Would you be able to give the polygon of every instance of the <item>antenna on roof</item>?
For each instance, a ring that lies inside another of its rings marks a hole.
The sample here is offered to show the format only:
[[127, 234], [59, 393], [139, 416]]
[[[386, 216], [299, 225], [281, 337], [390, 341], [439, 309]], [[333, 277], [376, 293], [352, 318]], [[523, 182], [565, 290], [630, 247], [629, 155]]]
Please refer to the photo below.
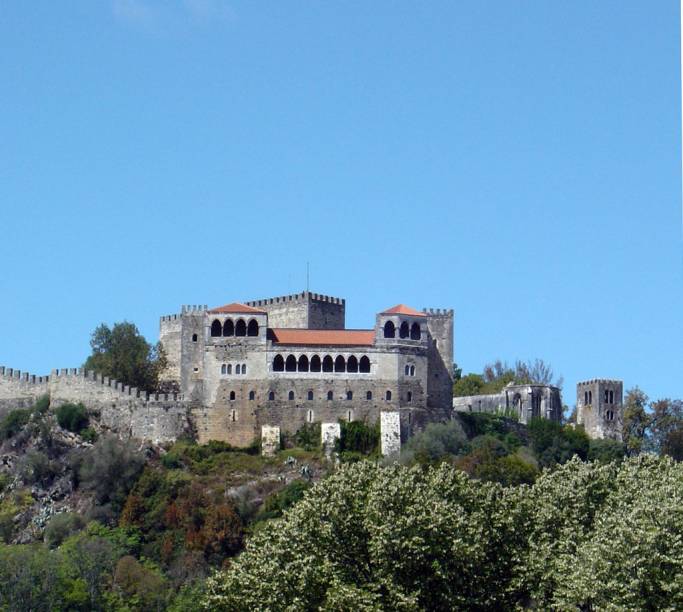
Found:
[[306, 292], [310, 291], [309, 290], [309, 278], [310, 274], [309, 263], [307, 260], [306, 265]]

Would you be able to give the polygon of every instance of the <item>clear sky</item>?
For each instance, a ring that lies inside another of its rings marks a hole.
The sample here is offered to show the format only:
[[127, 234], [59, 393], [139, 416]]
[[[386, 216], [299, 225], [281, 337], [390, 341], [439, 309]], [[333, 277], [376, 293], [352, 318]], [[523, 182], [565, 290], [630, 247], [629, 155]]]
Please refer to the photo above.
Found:
[[455, 358], [465, 371], [480, 371], [487, 361], [543, 358], [565, 377], [565, 403], [574, 404], [577, 380], [601, 377], [623, 378], [627, 389], [637, 384], [653, 397], [683, 397], [683, 247], [681, 234], [679, 8], [676, 0], [533, 0], [284, 2], [197, 0], [3, 1], [0, 12], [0, 363], [38, 374], [81, 365], [89, 351], [89, 334], [100, 322], [134, 321], [149, 340], [157, 340], [159, 315], [178, 312], [181, 304], [221, 304], [303, 291], [310, 260], [311, 290], [347, 298], [347, 327], [372, 327], [376, 312], [400, 302], [416, 307], [455, 308]]

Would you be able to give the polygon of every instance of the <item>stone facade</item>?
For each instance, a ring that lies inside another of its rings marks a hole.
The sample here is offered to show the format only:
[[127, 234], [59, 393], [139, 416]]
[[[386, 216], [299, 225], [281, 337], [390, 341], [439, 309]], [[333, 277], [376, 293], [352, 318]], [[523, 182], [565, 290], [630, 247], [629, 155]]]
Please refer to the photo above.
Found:
[[509, 383], [499, 394], [456, 397], [452, 399], [453, 409], [460, 412], [480, 412], [513, 415], [522, 423], [527, 424], [533, 417], [541, 417], [560, 422], [562, 417], [562, 401], [560, 389], [554, 386], [533, 384], [525, 385], [516, 385]]
[[594, 379], [577, 384], [577, 398], [576, 402], [577, 416], [577, 424], [583, 425], [586, 432], [591, 438], [603, 439], [608, 438], [622, 442], [623, 410], [623, 382], [619, 380], [607, 379]]
[[299, 294], [224, 306], [210, 310], [203, 306], [183, 307], [180, 314], [162, 317], [160, 324], [160, 339], [170, 362], [163, 381], [171, 387], [176, 386], [193, 405], [192, 414], [199, 441], [222, 440], [238, 446], [246, 446], [259, 436], [263, 426], [277, 425], [285, 432], [294, 432], [307, 422], [336, 422], [340, 419], [376, 422], [384, 411], [397, 412], [405, 437], [431, 420], [444, 420], [450, 417], [453, 352], [453, 310], [415, 310], [401, 305], [376, 314], [374, 328], [347, 331], [344, 327], [345, 303], [343, 299], [305, 292]]

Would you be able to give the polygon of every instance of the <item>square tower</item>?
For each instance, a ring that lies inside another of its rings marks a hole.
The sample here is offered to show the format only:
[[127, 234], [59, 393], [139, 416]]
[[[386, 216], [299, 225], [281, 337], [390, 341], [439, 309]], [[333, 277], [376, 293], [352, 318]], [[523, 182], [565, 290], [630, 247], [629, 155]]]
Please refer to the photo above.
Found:
[[589, 437], [599, 439], [609, 438], [622, 442], [623, 408], [623, 382], [619, 380], [607, 379], [595, 379], [577, 383], [577, 424], [583, 425]]

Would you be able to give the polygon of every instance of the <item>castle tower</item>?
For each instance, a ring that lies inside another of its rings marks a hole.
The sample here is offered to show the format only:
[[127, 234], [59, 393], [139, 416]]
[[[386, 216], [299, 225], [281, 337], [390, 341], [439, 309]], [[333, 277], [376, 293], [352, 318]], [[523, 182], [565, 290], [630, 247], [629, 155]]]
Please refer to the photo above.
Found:
[[608, 438], [620, 441], [622, 440], [623, 408], [623, 382], [619, 380], [607, 379], [596, 379], [577, 383], [577, 398], [576, 402], [577, 414], [577, 424], [584, 426], [586, 432], [591, 438], [600, 439]]
[[427, 317], [427, 324], [431, 340], [428, 357], [430, 374], [428, 382], [429, 404], [433, 408], [451, 407], [452, 403], [453, 370], [454, 356], [454, 311], [450, 309], [423, 309]]

